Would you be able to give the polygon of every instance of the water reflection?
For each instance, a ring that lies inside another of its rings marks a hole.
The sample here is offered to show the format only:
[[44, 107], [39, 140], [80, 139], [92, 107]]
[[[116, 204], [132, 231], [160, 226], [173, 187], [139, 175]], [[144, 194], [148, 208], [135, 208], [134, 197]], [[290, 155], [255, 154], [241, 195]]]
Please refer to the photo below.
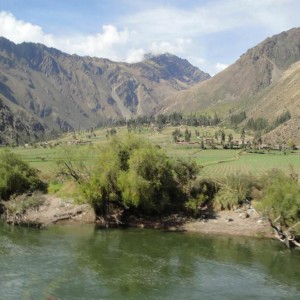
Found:
[[98, 230], [91, 226], [59, 226], [44, 230], [17, 228], [0, 225], [0, 289], [3, 299], [46, 299], [51, 296], [66, 299], [202, 299], [218, 298], [237, 299], [243, 297], [265, 298], [276, 297], [299, 297], [300, 271], [298, 267], [300, 251], [289, 251], [276, 241], [246, 238], [205, 236], [187, 233], [173, 233], [151, 230]]

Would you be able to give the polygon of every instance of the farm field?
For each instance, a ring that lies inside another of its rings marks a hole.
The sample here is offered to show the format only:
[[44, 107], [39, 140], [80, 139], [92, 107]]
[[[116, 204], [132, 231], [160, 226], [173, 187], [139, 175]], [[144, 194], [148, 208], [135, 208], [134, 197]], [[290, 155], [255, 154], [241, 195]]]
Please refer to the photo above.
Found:
[[262, 175], [268, 171], [275, 169], [282, 169], [286, 174], [290, 172], [292, 166], [295, 171], [300, 174], [300, 154], [288, 154], [286, 155], [278, 153], [279, 154], [267, 154], [243, 153], [239, 158], [229, 161], [220, 162], [215, 164], [211, 164], [206, 166], [202, 169], [201, 175], [205, 177], [223, 177], [232, 174], [243, 174]]
[[[201, 150], [199, 144], [175, 144], [172, 137], [172, 132], [176, 127], [165, 127], [161, 133], [157, 133], [150, 128], [143, 128], [138, 135], [151, 141], [165, 150], [167, 154], [171, 157], [177, 158], [192, 159], [202, 166], [200, 176], [219, 178], [232, 174], [240, 173], [245, 174], [261, 175], [267, 171], [276, 168], [281, 169], [288, 174], [291, 165], [300, 175], [300, 152], [289, 153], [273, 152], [264, 154], [248, 153], [243, 152], [239, 149], [209, 149]], [[97, 146], [106, 143], [109, 139], [106, 137], [107, 129], [100, 129], [95, 132], [96, 136], [91, 139], [92, 144], [86, 145], [67, 145], [74, 138], [70, 133], [57, 140], [48, 143], [58, 143], [62, 144], [54, 147], [23, 148], [25, 147], [14, 148], [13, 151], [21, 156], [27, 162], [32, 166], [40, 170], [42, 174], [51, 177], [55, 176], [56, 170], [57, 160], [62, 159], [66, 156], [67, 151], [74, 151], [79, 153], [86, 164], [91, 166], [97, 157]], [[198, 130], [206, 136], [211, 136], [220, 128], [199, 128]], [[117, 135], [122, 136], [127, 133], [127, 128], [122, 127], [117, 129]], [[79, 133], [76, 138], [83, 141], [87, 139], [86, 133]], [[225, 130], [226, 134], [231, 133], [238, 139], [238, 134], [231, 130]], [[192, 142], [198, 141], [193, 133], [192, 134]], [[188, 130], [194, 131], [195, 127], [189, 127]]]

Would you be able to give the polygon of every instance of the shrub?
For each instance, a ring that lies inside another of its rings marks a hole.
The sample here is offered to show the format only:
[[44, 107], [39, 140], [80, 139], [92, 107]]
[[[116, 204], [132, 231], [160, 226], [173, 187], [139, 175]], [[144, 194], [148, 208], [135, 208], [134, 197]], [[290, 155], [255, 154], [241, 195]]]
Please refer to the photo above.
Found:
[[43, 184], [38, 178], [37, 170], [33, 169], [18, 156], [15, 154], [7, 150], [3, 150], [5, 151], [0, 151], [0, 199], [8, 200], [11, 195], [16, 194], [20, 194], [26, 192], [44, 188]]
[[280, 217], [281, 225], [287, 227], [288, 227], [299, 221], [300, 221], [300, 187], [298, 182], [292, 178], [286, 175], [282, 171], [274, 170], [266, 176], [265, 175], [264, 182], [263, 197], [260, 205], [260, 209], [264, 211], [272, 219]]
[[198, 217], [204, 209], [205, 210], [209, 210], [213, 207], [212, 206], [215, 194], [217, 190], [217, 187], [215, 182], [214, 181], [202, 179], [203, 180], [198, 180], [194, 182], [191, 188], [190, 194], [190, 198], [188, 200], [185, 204], [185, 207], [188, 213], [192, 214], [194, 217]]
[[93, 168], [89, 176], [78, 182], [81, 194], [81, 198], [86, 199], [95, 209], [98, 214], [106, 214], [110, 213], [112, 208], [119, 206], [123, 208], [133, 208], [147, 214], [154, 213], [158, 214], [177, 209], [183, 208], [185, 200], [189, 198], [191, 190], [191, 182], [195, 179], [199, 169], [195, 162], [180, 160], [173, 160], [167, 157], [163, 150], [153, 145], [149, 142], [131, 135], [129, 135], [123, 139], [115, 138], [107, 145], [100, 148], [98, 152], [98, 159]]
[[251, 199], [252, 192], [254, 189], [261, 188], [260, 185], [261, 185], [257, 178], [256, 178], [251, 175], [236, 174], [227, 177], [225, 182], [221, 183], [221, 188], [217, 193], [215, 197], [214, 204], [215, 208], [221, 210], [229, 210], [236, 209], [240, 205], [247, 199]]

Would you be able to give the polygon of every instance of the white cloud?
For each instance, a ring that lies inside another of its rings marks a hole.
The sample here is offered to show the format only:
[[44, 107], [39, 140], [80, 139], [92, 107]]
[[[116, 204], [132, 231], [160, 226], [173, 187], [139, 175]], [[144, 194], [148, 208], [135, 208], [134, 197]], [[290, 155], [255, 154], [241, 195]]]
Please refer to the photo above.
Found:
[[85, 55], [102, 57], [117, 58], [118, 56], [115, 46], [120, 45], [126, 44], [128, 40], [128, 32], [126, 29], [122, 31], [118, 31], [116, 27], [112, 25], [103, 25], [102, 28], [102, 32], [94, 35], [72, 37], [66, 38], [59, 38], [56, 40], [56, 44], [60, 49], [70, 53], [75, 53], [81, 55]]
[[184, 53], [188, 45], [191, 44], [191, 39], [178, 39], [173, 43], [167, 42], [161, 41], [163, 42], [153, 42], [150, 47], [150, 52], [154, 54], [160, 54], [168, 52], [169, 53], [175, 53], [179, 54], [180, 53]]
[[40, 26], [34, 25], [30, 23], [21, 20], [17, 20], [12, 14], [8, 12], [2, 11], [0, 14], [0, 36], [3, 36], [17, 43], [24, 42], [24, 41], [31, 42], [49, 43], [53, 43], [53, 36], [49, 34], [45, 34]]
[[215, 68], [217, 73], [221, 71], [222, 71], [228, 67], [228, 65], [227, 64], [219, 63], [219, 62], [215, 64]]
[[136, 62], [143, 59], [144, 54], [150, 52], [157, 54], [168, 52], [185, 57], [205, 71], [213, 74], [226, 66], [219, 61], [228, 63], [236, 60], [239, 55], [266, 37], [299, 25], [300, 0], [265, 0], [261, 1], [243, 0], [194, 1], [188, 4], [183, 8], [176, 7], [177, 1], [168, 1], [170, 5], [156, 4], [161, 2], [155, 1], [150, 5], [141, 0], [131, 13], [122, 17], [116, 17], [112, 11], [110, 26], [99, 24], [99, 33], [87, 35], [80, 33], [68, 35], [63, 33], [63, 27], [60, 35], [45, 32], [45, 28], [17, 19], [9, 12], [0, 12], [0, 34], [17, 43], [25, 41], [39, 42], [66, 52], [92, 56], [105, 57], [115, 60], [123, 60], [129, 62]]
[[282, 28], [287, 29], [293, 26], [298, 20], [298, 7], [300, 10], [300, 2], [293, 0], [266, 0], [262, 1], [244, 0], [220, 0], [218, 1], [210, 1], [206, 4], [200, 4], [188, 10], [181, 8], [163, 6], [137, 12], [122, 18], [120, 23], [130, 29], [134, 29], [142, 33], [140, 38], [145, 41], [150, 39], [156, 41], [157, 43], [166, 41], [166, 35], [169, 40], [174, 40], [180, 37], [192, 39], [201, 35], [205, 35], [224, 32], [233, 29], [249, 26], [262, 26], [262, 30], [266, 28], [275, 32], [279, 32]]
[[140, 48], [138, 49], [130, 49], [128, 53], [125, 61], [129, 63], [134, 63], [142, 61], [146, 52], [145, 51], [144, 49]]
[[114, 47], [117, 45], [127, 44], [129, 32], [125, 29], [120, 32], [114, 25], [106, 25], [102, 26], [102, 32], [87, 36], [79, 35], [67, 37], [61, 36], [54, 36], [50, 34], [46, 34], [41, 27], [21, 20], [17, 20], [11, 13], [5, 12], [0, 12], [0, 35], [5, 37], [16, 43], [25, 42], [36, 42], [44, 44], [51, 47], [55, 47], [63, 51], [70, 53], [75, 53], [79, 55], [85, 55], [103, 57], [108, 57], [112, 59], [120, 59], [116, 50]]

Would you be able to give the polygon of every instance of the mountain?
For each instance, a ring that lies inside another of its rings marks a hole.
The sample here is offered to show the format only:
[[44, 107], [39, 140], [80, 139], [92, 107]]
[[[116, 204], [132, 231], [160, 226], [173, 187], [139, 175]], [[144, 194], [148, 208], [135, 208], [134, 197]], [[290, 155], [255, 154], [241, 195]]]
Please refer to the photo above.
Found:
[[273, 121], [281, 114], [288, 111], [291, 113], [292, 118], [286, 122], [285, 122], [264, 136], [265, 143], [266, 142], [279, 144], [285, 141], [287, 142], [292, 141], [300, 143], [300, 68], [300, 60], [292, 65], [285, 71], [277, 82], [266, 89], [259, 95], [259, 100], [254, 104], [252, 104], [248, 111], [248, 117], [254, 119], [260, 117]]
[[23, 129], [18, 131], [19, 138], [30, 136], [37, 138], [52, 130], [62, 131], [95, 126], [104, 118], [129, 118], [144, 115], [152, 115], [160, 113], [180, 112], [214, 111], [222, 113], [225, 117], [245, 110], [248, 118], [240, 125], [243, 126], [251, 118], [263, 117], [271, 123], [283, 113], [289, 111], [292, 118], [265, 136], [266, 140], [285, 139], [293, 139], [300, 142], [300, 108], [299, 104], [300, 68], [300, 28], [294, 28], [268, 38], [242, 55], [235, 63], [211, 78], [208, 74], [191, 65], [188, 61], [170, 54], [156, 55], [146, 55], [144, 61], [134, 64], [120, 63], [101, 58], [83, 57], [67, 54], [55, 49], [46, 47], [40, 44], [24, 43], [17, 45], [4, 38], [0, 38], [0, 116], [6, 122], [0, 128], [0, 138], [7, 137], [14, 140], [13, 132], [17, 132], [16, 124], [22, 123]]
[[[285, 73], [292, 64], [300, 60], [300, 28], [295, 28], [268, 38], [256, 46], [250, 49], [244, 54], [233, 64], [207, 81], [198, 83], [188, 90], [177, 93], [176, 95], [168, 98], [164, 101], [162, 112], [182, 111], [187, 112], [193, 112], [205, 109], [221, 111], [226, 114], [229, 109], [236, 110], [240, 108], [250, 111], [254, 111], [253, 106], [264, 105], [267, 95], [263, 94], [265, 90], [274, 88], [277, 82], [282, 79]], [[272, 118], [279, 113], [281, 108], [275, 106], [268, 117]], [[290, 105], [287, 101], [284, 109], [288, 109]], [[273, 95], [277, 95], [274, 90]], [[281, 86], [285, 83], [281, 82]], [[268, 95], [272, 95], [270, 91]]]
[[29, 140], [35, 139], [35, 140], [39, 138], [45, 134], [45, 129], [42, 123], [32, 116], [28, 114], [22, 109], [12, 109], [8, 106], [0, 99], [0, 145], [11, 144], [22, 142], [23, 143]]
[[[31, 128], [30, 122], [34, 121], [42, 125], [40, 134], [54, 129], [61, 131], [82, 129], [95, 126], [104, 118], [128, 118], [143, 115], [155, 114], [161, 107], [163, 100], [168, 96], [173, 95], [178, 91], [186, 89], [199, 82], [211, 77], [193, 66], [186, 60], [170, 54], [165, 54], [156, 56], [148, 55], [144, 61], [133, 64], [114, 62], [107, 59], [92, 57], [82, 57], [75, 55], [69, 55], [53, 48], [49, 48], [40, 44], [29, 43], [15, 44], [4, 38], [0, 38], [0, 98], [8, 113], [13, 111], [25, 115], [23, 122], [31, 121], [23, 125], [27, 128]], [[9, 122], [5, 125], [8, 129]]]

